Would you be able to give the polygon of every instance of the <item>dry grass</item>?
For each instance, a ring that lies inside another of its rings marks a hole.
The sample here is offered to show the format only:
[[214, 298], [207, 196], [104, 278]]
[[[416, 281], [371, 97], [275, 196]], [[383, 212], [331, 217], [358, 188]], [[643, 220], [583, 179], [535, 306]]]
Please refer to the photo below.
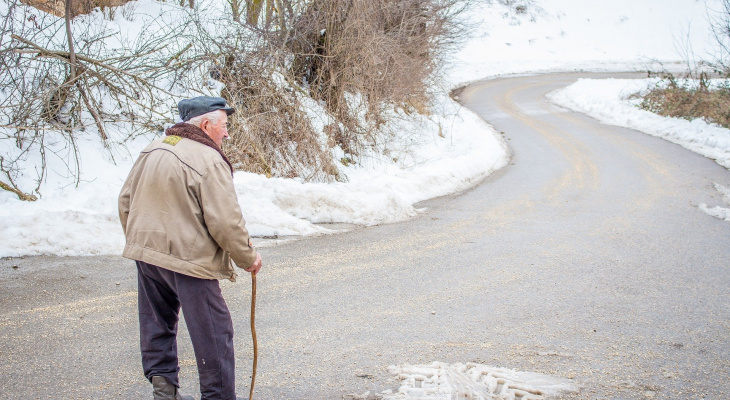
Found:
[[639, 107], [645, 110], [665, 116], [683, 118], [689, 120], [700, 118], [710, 123], [714, 123], [730, 129], [730, 83], [710, 88], [707, 75], [701, 74], [698, 85], [693, 86], [688, 83], [680, 83], [673, 75], [665, 74], [661, 82], [644, 95]]
[[[687, 65], [690, 71], [686, 76], [678, 77], [672, 74], [665, 72], [661, 74], [661, 81], [647, 93], [636, 94], [643, 100], [638, 107], [665, 116], [682, 118], [689, 120], [700, 118], [709, 123], [714, 123], [726, 128], [730, 128], [730, 53], [730, 0], [720, 0], [719, 7], [712, 9], [708, 8], [708, 18], [712, 28], [716, 49], [714, 56], [696, 61], [691, 49], [686, 46], [683, 50], [686, 54]], [[715, 78], [725, 80], [720, 84], [709, 81], [711, 75]]]
[[[428, 113], [430, 82], [437, 76], [441, 53], [462, 34], [455, 26], [453, 16], [470, 2], [464, 0], [309, 0], [300, 2], [285, 15], [268, 19], [259, 26], [243, 26], [240, 39], [222, 42], [213, 58], [219, 60], [214, 75], [227, 85], [222, 94], [240, 112], [231, 117], [232, 130], [237, 134], [225, 149], [235, 162], [237, 168], [270, 176], [299, 177], [306, 180], [327, 181], [340, 179], [330, 151], [335, 145], [343, 151], [348, 162], [357, 161], [363, 149], [376, 143], [379, 131], [389, 117], [388, 110], [399, 108], [409, 112]], [[301, 104], [307, 99], [315, 99], [333, 120], [323, 129], [315, 127]], [[252, 31], [260, 39], [255, 44], [248, 40]], [[245, 44], [245, 48], [233, 47], [230, 43]]]
[[277, 85], [269, 74], [270, 68], [256, 53], [240, 54], [236, 57], [228, 57], [228, 64], [223, 70], [222, 81], [227, 83], [222, 94], [238, 111], [229, 118], [231, 138], [224, 147], [224, 151], [229, 155], [236, 169], [273, 176], [292, 178], [297, 177], [312, 181], [329, 181], [337, 178], [337, 169], [332, 163], [331, 157], [318, 139], [318, 134], [303, 107], [301, 94], [289, 87]]

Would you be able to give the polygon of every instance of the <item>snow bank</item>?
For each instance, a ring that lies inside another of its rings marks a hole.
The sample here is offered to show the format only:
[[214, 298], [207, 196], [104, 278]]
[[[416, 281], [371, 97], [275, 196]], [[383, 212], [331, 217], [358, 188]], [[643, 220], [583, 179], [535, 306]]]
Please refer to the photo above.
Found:
[[581, 79], [572, 85], [548, 94], [548, 98], [557, 104], [588, 115], [604, 123], [635, 129], [651, 135], [663, 138], [712, 159], [726, 168], [730, 169], [730, 130], [706, 122], [700, 119], [690, 121], [678, 118], [668, 118], [637, 108], [640, 99], [629, 99], [630, 94], [644, 91], [657, 83], [657, 79], [632, 80], [610, 79]]
[[[431, 119], [422, 118], [415, 121], [400, 120], [390, 128], [399, 130], [401, 143], [395, 143], [395, 150], [385, 152], [410, 161], [385, 160], [381, 150], [364, 154], [362, 164], [341, 167], [340, 171], [347, 177], [347, 182], [321, 183], [306, 183], [299, 180], [277, 178], [267, 179], [259, 175], [241, 172], [237, 173], [235, 179], [241, 201], [251, 213], [247, 219], [253, 231], [261, 235], [286, 235], [320, 232], [324, 229], [311, 224], [340, 222], [364, 225], [371, 225], [400, 221], [417, 214], [413, 203], [465, 189], [507, 163], [506, 146], [493, 129], [468, 110], [457, 106], [453, 102], [442, 99], [438, 114]], [[271, 222], [271, 213], [275, 213], [274, 221], [296, 219], [301, 223], [306, 221], [299, 230]], [[266, 208], [269, 212], [256, 212], [259, 206]]]
[[[441, 93], [431, 116], [408, 122], [399, 119], [390, 126], [400, 139], [367, 153], [360, 164], [340, 167], [348, 182], [327, 184], [307, 183], [292, 179], [267, 179], [262, 176], [239, 172], [234, 179], [240, 202], [252, 234], [258, 236], [310, 235], [331, 232], [316, 223], [337, 222], [370, 225], [403, 220], [418, 214], [413, 203], [467, 188], [507, 162], [505, 145], [491, 127]], [[521, 14], [499, 2], [486, 2], [469, 12], [465, 19], [474, 24], [473, 36], [454, 56], [443, 85], [445, 92], [461, 83], [498, 75], [527, 72], [584, 69], [621, 70], [642, 68], [648, 60], [678, 61], [675, 38], [687, 38], [695, 51], [702, 53], [707, 46], [709, 31], [705, 16], [705, 4], [718, 10], [719, 0], [700, 2], [674, 0], [658, 3], [652, 0], [619, 0], [606, 4], [573, 0], [542, 0], [528, 3], [527, 11]], [[41, 199], [32, 203], [21, 202], [11, 193], [0, 190], [0, 257], [46, 254], [71, 255], [120, 254], [124, 241], [117, 218], [116, 196], [137, 154], [155, 135], [144, 136], [125, 147], [114, 148], [114, 159], [94, 140], [93, 127], [77, 139], [83, 157], [77, 166], [72, 153], [60, 141], [50, 154], [47, 175], [44, 180]], [[151, 22], [175, 17], [175, 5], [147, 0], [129, 3], [126, 10], [117, 10], [113, 22], [98, 15], [88, 16], [131, 38], [147, 30]], [[31, 183], [37, 174], [37, 160], [27, 160], [22, 175]], [[73, 176], [76, 169], [82, 172], [77, 186]], [[10, 154], [8, 148], [0, 148], [0, 154]], [[126, 18], [136, 10], [136, 18]], [[13, 146], [6, 141], [1, 146]]]
[[[271, 178], [244, 172], [236, 172], [234, 181], [247, 224], [253, 236], [309, 235], [333, 232], [314, 224], [334, 222], [367, 225], [400, 221], [418, 214], [414, 203], [467, 188], [507, 162], [506, 146], [494, 131], [473, 113], [442, 96], [435, 107], [436, 115], [413, 120], [400, 120], [391, 127], [401, 132], [400, 143], [392, 143], [389, 153], [403, 159], [399, 162], [388, 161], [379, 148], [365, 154], [363, 164], [341, 168], [348, 181], [343, 183], [308, 183], [293, 179]], [[117, 213], [117, 196], [137, 154], [152, 138], [140, 138], [131, 144], [129, 154], [117, 154], [115, 166], [91, 139], [80, 144], [85, 158], [81, 160], [84, 180], [76, 187], [66, 182], [68, 177], [49, 178], [42, 198], [35, 202], [22, 202], [9, 192], [0, 191], [0, 257], [48, 254], [68, 256], [120, 254], [125, 243]], [[54, 170], [64, 171], [64, 161], [58, 160]]]
[[[308, 183], [295, 179], [268, 179], [263, 176], [241, 172], [235, 173], [234, 182], [250, 232], [255, 236], [302, 236], [332, 232], [317, 223], [342, 223], [370, 225], [400, 221], [418, 214], [413, 204], [422, 200], [451, 193], [468, 187], [506, 163], [506, 146], [492, 129], [469, 111], [458, 106], [443, 93], [437, 96], [431, 115], [413, 118], [392, 110], [393, 121], [378, 148], [367, 149], [358, 163], [338, 166], [346, 181], [328, 184]], [[85, 131], [77, 133], [78, 158], [69, 144], [50, 131], [46, 136], [47, 160], [38, 202], [23, 202], [10, 192], [0, 190], [0, 257], [51, 254], [68, 256], [120, 254], [124, 241], [117, 214], [117, 195], [137, 155], [156, 135], [151, 133], [123, 145], [118, 144], [129, 135], [129, 127], [121, 124], [109, 128], [111, 152], [100, 146], [93, 124], [89, 122]], [[134, 38], [161, 29], [183, 9], [170, 4], [142, 0], [117, 8], [111, 21], [99, 12], [78, 18], [77, 29], [90, 25], [95, 29], [119, 33], [108, 38], [110, 47], [119, 46], [121, 38]], [[17, 160], [20, 168], [14, 178], [16, 184], [28, 192], [35, 188], [43, 164], [39, 152], [27, 147], [20, 149], [9, 132], [0, 142], [0, 154]], [[213, 15], [226, 5], [219, 0], [204, 1]], [[312, 120], [327, 118], [325, 111], [315, 105]], [[336, 148], [333, 152], [334, 159], [339, 159]]]

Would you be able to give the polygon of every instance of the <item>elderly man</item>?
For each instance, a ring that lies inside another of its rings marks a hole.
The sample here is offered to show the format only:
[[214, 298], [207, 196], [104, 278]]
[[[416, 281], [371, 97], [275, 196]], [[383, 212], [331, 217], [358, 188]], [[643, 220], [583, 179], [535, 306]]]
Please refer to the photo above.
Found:
[[235, 400], [235, 362], [233, 344], [233, 327], [229, 311], [221, 293], [218, 279], [235, 280], [236, 275], [230, 261], [249, 272], [256, 274], [262, 266], [261, 257], [251, 245], [232, 180], [233, 167], [221, 150], [222, 140], [227, 137], [227, 118], [234, 112], [221, 97], [198, 97], [181, 101], [177, 107], [182, 121], [166, 130], [166, 136], [152, 142], [140, 155], [123, 186], [119, 199], [119, 213], [126, 240], [123, 256], [136, 261], [138, 274], [138, 300], [142, 362], [145, 376], [153, 384], [153, 399], [168, 400], [192, 399], [179, 394], [177, 343], [176, 339], [179, 313], [182, 308], [194, 350], [200, 379], [201, 399]]

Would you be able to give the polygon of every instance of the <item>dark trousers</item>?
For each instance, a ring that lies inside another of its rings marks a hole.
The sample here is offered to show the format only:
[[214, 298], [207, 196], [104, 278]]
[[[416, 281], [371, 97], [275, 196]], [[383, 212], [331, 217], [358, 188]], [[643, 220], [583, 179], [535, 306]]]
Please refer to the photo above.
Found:
[[177, 337], [179, 313], [182, 307], [197, 362], [202, 400], [235, 400], [235, 361], [233, 343], [233, 327], [229, 311], [221, 293], [219, 281], [196, 278], [178, 273], [136, 260], [138, 271], [138, 299], [140, 330], [140, 342], [144, 374], [149, 381], [154, 376], [162, 376], [179, 388], [178, 372]]

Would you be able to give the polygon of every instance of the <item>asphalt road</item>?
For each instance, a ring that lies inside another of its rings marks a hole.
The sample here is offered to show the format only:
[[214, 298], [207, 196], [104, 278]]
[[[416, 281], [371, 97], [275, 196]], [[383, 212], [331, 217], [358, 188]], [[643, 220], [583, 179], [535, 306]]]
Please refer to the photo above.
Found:
[[[299, 241], [263, 249], [264, 269], [258, 278], [257, 322], [260, 350], [257, 399], [340, 399], [348, 393], [379, 392], [399, 386], [386, 367], [398, 363], [474, 362], [571, 378], [582, 390], [566, 399], [680, 399], [725, 398], [730, 392], [730, 224], [702, 213], [697, 204], [721, 205], [714, 183], [730, 186], [730, 172], [711, 161], [671, 143], [630, 130], [603, 125], [585, 116], [550, 106], [543, 94], [575, 81], [577, 73], [495, 79], [473, 85], [459, 94], [462, 101], [503, 133], [513, 152], [512, 163], [469, 191], [423, 203], [429, 210], [410, 221]], [[132, 262], [118, 257], [63, 258], [37, 257], [0, 261], [0, 399], [150, 399], [150, 387], [141, 375], [137, 338], [136, 273]], [[244, 274], [237, 283], [222, 283], [236, 330], [238, 397], [247, 397], [252, 355], [249, 330], [250, 281]], [[179, 338], [182, 386], [186, 393], [197, 393], [197, 377], [190, 341], [183, 326]]]

